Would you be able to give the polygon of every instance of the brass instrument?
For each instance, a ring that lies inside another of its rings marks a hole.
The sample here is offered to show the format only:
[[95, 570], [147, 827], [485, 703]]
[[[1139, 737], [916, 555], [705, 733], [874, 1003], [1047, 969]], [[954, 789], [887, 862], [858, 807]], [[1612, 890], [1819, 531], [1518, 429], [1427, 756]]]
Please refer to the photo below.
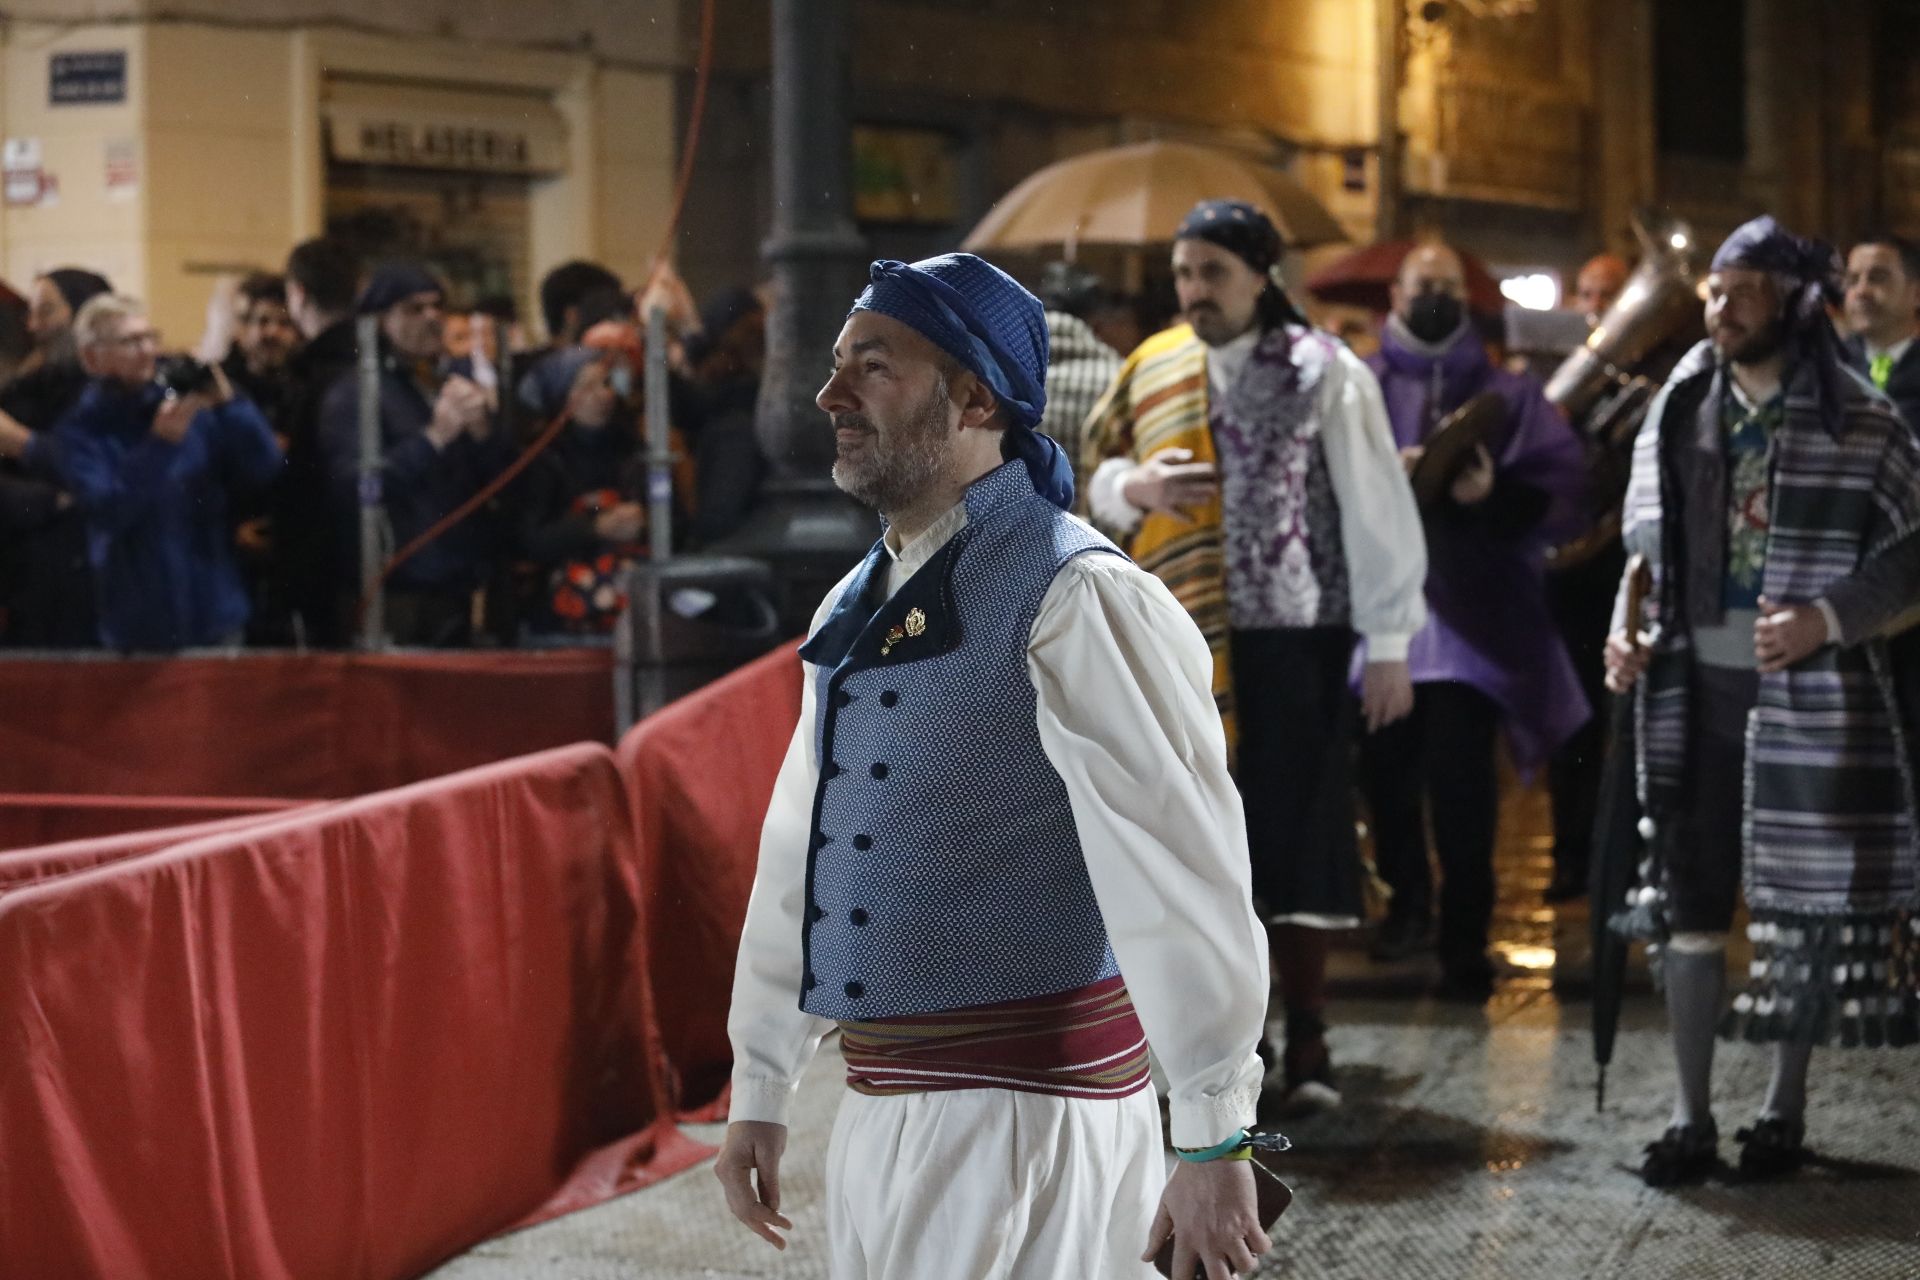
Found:
[[1588, 443], [1591, 483], [1599, 518], [1585, 534], [1548, 552], [1548, 568], [1566, 569], [1590, 559], [1618, 536], [1633, 440], [1671, 361], [1659, 359], [1678, 338], [1701, 325], [1702, 307], [1693, 270], [1693, 235], [1684, 224], [1671, 220], [1655, 222], [1637, 216], [1632, 227], [1642, 247], [1640, 262], [1582, 347], [1570, 354], [1547, 382], [1545, 397], [1564, 411]]

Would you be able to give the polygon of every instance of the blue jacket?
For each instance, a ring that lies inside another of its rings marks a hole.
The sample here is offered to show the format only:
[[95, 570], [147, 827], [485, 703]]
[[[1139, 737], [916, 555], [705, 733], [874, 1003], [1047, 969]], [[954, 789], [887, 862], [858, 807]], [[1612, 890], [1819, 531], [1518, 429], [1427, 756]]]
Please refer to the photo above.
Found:
[[179, 446], [165, 442], [150, 431], [162, 395], [156, 386], [127, 391], [95, 380], [54, 429], [67, 485], [87, 519], [88, 556], [94, 571], [102, 644], [121, 650], [166, 650], [219, 643], [241, 631], [249, 616], [249, 601], [233, 556], [230, 502], [235, 495], [267, 486], [282, 465], [282, 452], [259, 410], [243, 397], [197, 415]]

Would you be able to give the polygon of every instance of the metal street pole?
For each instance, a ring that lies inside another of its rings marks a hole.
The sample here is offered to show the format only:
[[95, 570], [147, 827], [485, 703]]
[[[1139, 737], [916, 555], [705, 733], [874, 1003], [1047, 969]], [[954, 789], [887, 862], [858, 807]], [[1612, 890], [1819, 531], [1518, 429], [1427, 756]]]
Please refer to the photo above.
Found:
[[832, 343], [865, 276], [866, 253], [852, 216], [850, 0], [774, 0], [772, 97], [773, 193], [772, 229], [762, 251], [772, 282], [765, 367], [756, 410], [756, 434], [772, 471], [747, 527], [719, 549], [772, 562], [783, 598], [782, 614], [792, 630], [803, 628], [819, 599], [877, 537], [877, 522], [832, 485], [833, 436], [813, 398], [830, 367]]

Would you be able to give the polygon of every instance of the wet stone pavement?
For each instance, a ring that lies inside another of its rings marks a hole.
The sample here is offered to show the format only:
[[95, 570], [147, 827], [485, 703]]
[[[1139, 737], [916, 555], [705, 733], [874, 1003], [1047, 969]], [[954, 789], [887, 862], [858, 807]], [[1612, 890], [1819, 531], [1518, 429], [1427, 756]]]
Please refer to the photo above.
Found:
[[[1296, 1147], [1280, 1160], [1297, 1195], [1257, 1276], [1295, 1280], [1661, 1280], [1799, 1280], [1920, 1280], [1920, 1052], [1817, 1051], [1807, 1137], [1816, 1162], [1787, 1182], [1742, 1186], [1729, 1170], [1700, 1187], [1656, 1193], [1632, 1174], [1641, 1146], [1664, 1127], [1671, 1099], [1663, 1014], [1641, 971], [1632, 976], [1603, 1113], [1596, 1114], [1589, 1020], [1585, 903], [1550, 909], [1539, 898], [1549, 873], [1543, 796], [1510, 790], [1503, 822], [1496, 946], [1504, 968], [1499, 992], [1485, 1008], [1440, 1003], [1423, 993], [1433, 974], [1431, 956], [1387, 966], [1369, 962], [1358, 934], [1335, 954], [1331, 1044], [1347, 1105], [1335, 1113], [1282, 1123]], [[820, 1172], [843, 1069], [830, 1043], [801, 1087], [783, 1177], [786, 1209], [798, 1227], [784, 1255], [731, 1223], [706, 1164], [660, 1186], [478, 1247], [431, 1274], [433, 1280], [758, 1280], [825, 1280]], [[1749, 1122], [1766, 1088], [1767, 1050], [1724, 1043], [1715, 1064], [1715, 1098], [1724, 1159], [1737, 1157], [1732, 1131]], [[694, 1133], [717, 1142], [719, 1126], [701, 1126]]]

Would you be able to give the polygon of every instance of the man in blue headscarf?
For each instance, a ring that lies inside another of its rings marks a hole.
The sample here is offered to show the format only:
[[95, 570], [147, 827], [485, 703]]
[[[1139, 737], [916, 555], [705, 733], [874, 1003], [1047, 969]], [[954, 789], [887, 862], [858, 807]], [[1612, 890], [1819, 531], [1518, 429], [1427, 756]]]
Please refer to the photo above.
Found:
[[[836, 484], [883, 515], [885, 536], [821, 607], [807, 645], [802, 717], [773, 792], [739, 957], [729, 1026], [736, 1056], [730, 1128], [717, 1170], [735, 1215], [780, 1246], [778, 1171], [790, 1098], [821, 1035], [839, 1025], [850, 1080], [828, 1157], [827, 1230], [833, 1277], [1150, 1276], [1149, 1258], [1172, 1233], [1174, 1274], [1249, 1272], [1264, 1249], [1246, 1143], [1262, 1069], [1255, 1052], [1267, 990], [1259, 927], [1251, 911], [1244, 820], [1229, 773], [1206, 642], [1169, 591], [1075, 517], [1069, 460], [1035, 426], [1044, 411], [1048, 342], [1041, 303], [1004, 273], [972, 255], [950, 254], [913, 264], [878, 261], [835, 346], [834, 372], [817, 397], [837, 436]], [[1149, 1039], [1170, 1081], [1172, 1141], [1185, 1155], [1170, 1181], [1145, 1056]]]
[[[1824, 304], [1838, 292], [1835, 254], [1761, 216], [1737, 229], [1711, 261], [1705, 315], [1709, 337], [1683, 358], [1652, 405], [1638, 438], [1622, 527], [1627, 551], [1645, 555], [1654, 572], [1649, 635], [1628, 636], [1619, 617], [1607, 646], [1608, 686], [1637, 692], [1639, 773], [1655, 873], [1624, 920], [1660, 944], [1679, 1085], [1671, 1125], [1646, 1150], [1640, 1173], [1655, 1187], [1698, 1181], [1716, 1167], [1717, 1135], [1709, 1091], [1715, 1032], [1772, 1045], [1773, 1073], [1756, 1123], [1737, 1134], [1747, 1178], [1780, 1177], [1801, 1165], [1810, 1056], [1815, 1045], [1894, 1046], [1920, 1044], [1920, 966], [1913, 960], [1920, 892], [1920, 799], [1915, 792], [1920, 670], [1906, 644], [1920, 592], [1920, 444], [1870, 382], [1846, 368]], [[1742, 887], [1751, 916], [1752, 978], [1723, 1021], [1726, 937]]]

